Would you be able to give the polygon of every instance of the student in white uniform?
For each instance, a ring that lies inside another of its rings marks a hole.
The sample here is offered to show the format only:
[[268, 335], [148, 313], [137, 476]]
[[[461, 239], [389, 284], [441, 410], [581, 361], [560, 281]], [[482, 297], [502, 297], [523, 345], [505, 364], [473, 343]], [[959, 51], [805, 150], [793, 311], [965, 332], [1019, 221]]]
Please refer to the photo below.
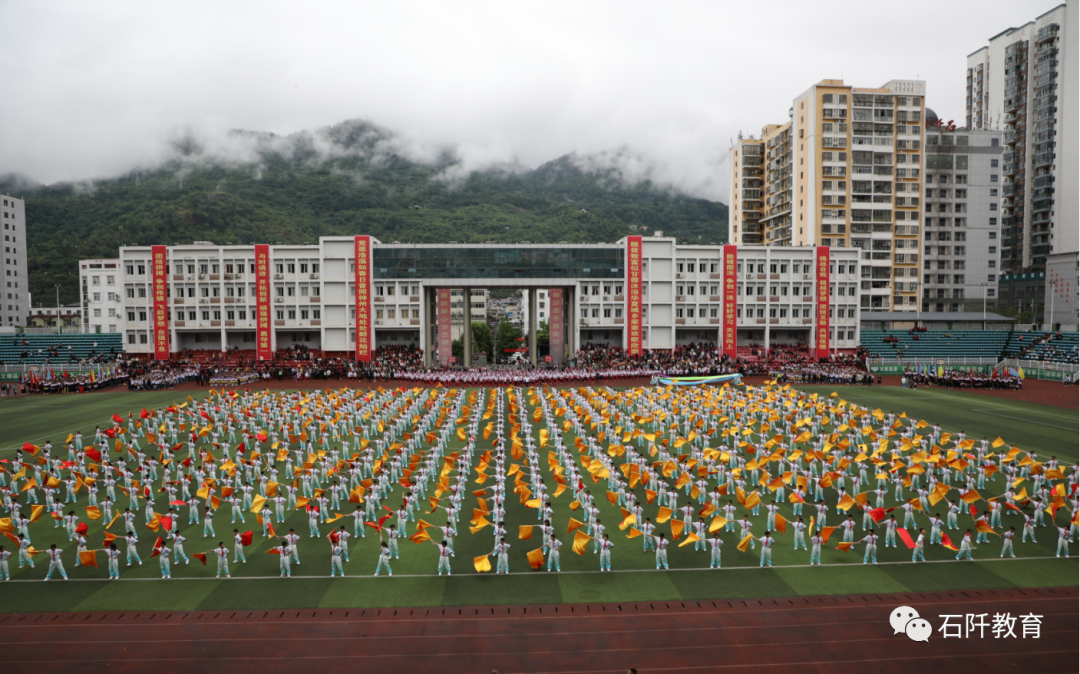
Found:
[[390, 550], [386, 542], [382, 541], [380, 544], [378, 565], [374, 576], [379, 576], [381, 571], [385, 567], [389, 576], [394, 575], [390, 566]]
[[61, 560], [63, 550], [58, 549], [56, 545], [52, 544], [48, 552], [50, 561], [50, 565], [44, 580], [49, 581], [54, 571], [58, 571], [64, 580], [69, 580]]
[[559, 550], [562, 546], [562, 544], [553, 533], [549, 540], [548, 545], [547, 570], [549, 572], [551, 571], [553, 564], [557, 573], [560, 572], [560, 554]]
[[225, 542], [219, 542], [219, 547], [213, 550], [217, 558], [217, 572], [216, 577], [219, 578], [224, 574], [225, 578], [231, 578], [228, 565], [228, 556], [229, 552], [225, 546]]
[[710, 549], [710, 569], [716, 568], [717, 569], [721, 568], [721, 549], [724, 543], [719, 536], [719, 532], [716, 532], [709, 541]]

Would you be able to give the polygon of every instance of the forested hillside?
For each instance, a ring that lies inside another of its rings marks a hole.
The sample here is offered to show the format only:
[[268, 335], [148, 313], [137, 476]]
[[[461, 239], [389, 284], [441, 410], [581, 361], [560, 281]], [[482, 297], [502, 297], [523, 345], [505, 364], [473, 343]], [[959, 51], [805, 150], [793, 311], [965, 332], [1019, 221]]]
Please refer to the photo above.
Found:
[[155, 168], [115, 178], [77, 184], [37, 185], [10, 177], [0, 181], [0, 191], [26, 198], [31, 289], [35, 297], [53, 297], [55, 283], [61, 283], [61, 302], [78, 300], [76, 260], [83, 258], [116, 256], [120, 245], [176, 244], [200, 240], [235, 244], [316, 242], [319, 236], [368, 233], [383, 241], [418, 242], [612, 242], [628, 234], [661, 231], [686, 243], [726, 243], [726, 205], [687, 196], [647, 181], [629, 182], [617, 170], [583, 171], [573, 156], [564, 156], [532, 170], [515, 165], [465, 173], [452, 149], [424, 162], [394, 153], [391, 133], [365, 122], [348, 122], [325, 129], [287, 137], [235, 132], [247, 149], [238, 159], [206, 150], [195, 141], [178, 144], [176, 156]]

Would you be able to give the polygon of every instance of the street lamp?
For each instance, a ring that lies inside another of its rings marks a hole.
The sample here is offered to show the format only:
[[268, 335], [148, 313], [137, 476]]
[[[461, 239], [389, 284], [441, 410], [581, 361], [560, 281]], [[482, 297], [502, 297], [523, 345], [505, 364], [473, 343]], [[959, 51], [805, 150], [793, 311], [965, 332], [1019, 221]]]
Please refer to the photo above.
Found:
[[58, 334], [62, 334], [62, 327], [60, 313], [60, 307], [59, 292], [61, 285], [59, 284], [55, 284], [56, 296], [56, 321], [58, 329]]
[[980, 283], [984, 290], [983, 316], [982, 319], [983, 326], [983, 330], [986, 330], [986, 314], [988, 286], [991, 284], [987, 282]]
[[[1055, 287], [1059, 281], [1056, 279], [1051, 279], [1047, 281], [1051, 295], [1051, 300], [1049, 318], [1050, 332], [1053, 332], [1054, 328], [1054, 320], [1053, 322], [1054, 312], [1053, 308], [1054, 304], [1054, 295]], [[1044, 305], [1045, 307], [1045, 300]]]

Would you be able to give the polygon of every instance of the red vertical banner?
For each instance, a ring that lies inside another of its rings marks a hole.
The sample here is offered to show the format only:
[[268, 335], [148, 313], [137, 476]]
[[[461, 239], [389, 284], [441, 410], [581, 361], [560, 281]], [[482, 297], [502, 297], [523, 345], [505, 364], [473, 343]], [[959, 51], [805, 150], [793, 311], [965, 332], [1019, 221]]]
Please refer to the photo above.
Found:
[[723, 312], [721, 334], [721, 350], [724, 355], [734, 359], [737, 355], [737, 265], [738, 249], [737, 245], [724, 245], [723, 250]]
[[272, 360], [273, 354], [271, 332], [270, 304], [269, 245], [261, 244], [255, 246], [255, 261], [256, 281], [255, 285], [256, 305], [255, 317], [256, 321], [256, 347], [258, 361]]
[[549, 337], [549, 353], [554, 363], [561, 364], [564, 359], [564, 333], [563, 292], [561, 288], [548, 289], [548, 298], [549, 308], [548, 315]]
[[830, 342], [830, 319], [829, 315], [830, 295], [830, 248], [825, 246], [817, 246], [816, 251], [816, 296], [817, 306], [816, 329], [814, 344], [815, 358], [824, 358], [829, 356]]
[[356, 360], [362, 362], [370, 362], [372, 353], [372, 332], [371, 309], [372, 297], [371, 278], [371, 240], [369, 236], [363, 235], [354, 236], [355, 303], [355, 342]]
[[626, 307], [627, 321], [626, 325], [627, 335], [626, 343], [628, 356], [641, 356], [643, 349], [642, 291], [642, 236], [628, 236], [627, 240], [626, 257]]
[[155, 360], [168, 360], [170, 356], [170, 345], [168, 291], [168, 258], [167, 247], [163, 245], [156, 245], [151, 247], [151, 264], [153, 303], [153, 337]]
[[449, 289], [437, 289], [437, 304], [436, 315], [438, 335], [438, 354], [440, 364], [444, 366], [449, 364], [452, 351], [451, 308], [451, 297]]

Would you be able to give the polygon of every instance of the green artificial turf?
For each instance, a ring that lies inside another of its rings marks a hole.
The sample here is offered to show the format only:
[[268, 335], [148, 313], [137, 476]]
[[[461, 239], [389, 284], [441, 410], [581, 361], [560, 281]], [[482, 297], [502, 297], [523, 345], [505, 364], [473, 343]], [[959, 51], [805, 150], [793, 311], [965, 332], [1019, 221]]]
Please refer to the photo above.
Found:
[[[293, 565], [293, 579], [278, 579], [278, 556], [263, 554], [273, 543], [263, 538], [252, 514], [246, 514], [247, 524], [230, 524], [228, 507], [215, 516], [216, 539], [203, 539], [201, 524], [187, 525], [187, 507], [179, 509], [188, 554], [208, 550], [223, 539], [231, 550], [231, 529], [255, 530], [255, 543], [247, 549], [248, 564], [231, 564], [232, 580], [215, 580], [214, 562], [173, 565], [173, 580], [161, 580], [157, 560], [148, 558], [154, 535], [144, 529], [141, 507], [138, 516], [143, 566], [123, 567], [121, 581], [107, 581], [103, 555], [98, 569], [75, 568], [74, 545], [46, 519], [30, 527], [36, 549], [46, 549], [51, 542], [65, 549], [65, 565], [72, 580], [42, 583], [48, 564], [41, 554], [36, 568], [19, 570], [16, 556], [10, 560], [15, 581], [0, 584], [0, 612], [123, 610], [199, 610], [435, 606], [673, 601], [755, 597], [1077, 585], [1076, 547], [1071, 560], [1053, 558], [1057, 534], [1050, 528], [1038, 529], [1039, 543], [1016, 543], [1018, 560], [999, 560], [999, 538], [975, 549], [975, 562], [954, 562], [955, 553], [937, 546], [927, 547], [928, 564], [911, 565], [909, 550], [879, 547], [879, 566], [863, 565], [860, 545], [845, 554], [826, 544], [822, 567], [808, 567], [809, 552], [792, 550], [791, 534], [777, 536], [772, 569], [760, 569], [758, 551], [737, 552], [738, 532], [724, 533], [723, 570], [708, 571], [708, 552], [670, 547], [671, 572], [655, 572], [653, 554], [641, 552], [641, 538], [628, 540], [616, 527], [621, 515], [603, 496], [605, 481], [592, 488], [614, 542], [613, 573], [598, 573], [599, 557], [590, 550], [582, 557], [571, 552], [567, 530], [569, 492], [555, 499], [556, 521], [563, 542], [562, 573], [530, 570], [524, 553], [540, 546], [539, 531], [532, 540], [517, 540], [517, 524], [537, 524], [536, 514], [509, 495], [507, 510], [512, 576], [474, 573], [472, 557], [491, 552], [494, 540], [489, 526], [473, 536], [467, 529], [474, 498], [466, 499], [455, 542], [454, 576], [436, 577], [437, 551], [432, 543], [401, 542], [401, 559], [392, 561], [395, 577], [372, 578], [377, 558], [377, 537], [351, 540], [345, 579], [330, 579], [329, 546], [325, 539], [308, 539], [306, 516], [294, 510], [284, 525], [274, 524], [280, 534], [292, 527], [304, 537], [298, 546], [302, 565]], [[826, 395], [834, 390], [847, 400], [939, 424], [947, 431], [965, 430], [970, 438], [998, 437], [1047, 459], [1053, 453], [1070, 466], [1077, 458], [1077, 412], [940, 389], [909, 391], [897, 387], [802, 387]], [[0, 458], [11, 458], [14, 448], [27, 441], [41, 444], [49, 437], [57, 446], [69, 432], [79, 428], [91, 438], [95, 425], [108, 426], [110, 416], [181, 401], [188, 395], [167, 391], [140, 393], [119, 392], [0, 400], [0, 427], [5, 430]], [[91, 546], [100, 544], [103, 521], [90, 521]], [[764, 508], [760, 517], [751, 517], [757, 536], [765, 530]], [[1004, 516], [1005, 526], [1020, 526], [1019, 516]], [[990, 491], [1000, 494], [1005, 484], [1000, 476]], [[837, 524], [841, 517], [832, 509], [827, 523]], [[386, 502], [400, 502], [400, 486]], [[420, 515], [433, 524], [444, 523], [434, 515]], [[785, 502], [782, 513], [788, 518], [792, 507]], [[73, 508], [81, 514], [86, 496]], [[566, 444], [573, 452], [573, 438], [568, 434]], [[825, 490], [830, 503], [836, 492]], [[545, 471], [552, 494], [555, 485]], [[121, 493], [120, 510], [128, 503]], [[895, 505], [890, 487], [888, 505]]]

